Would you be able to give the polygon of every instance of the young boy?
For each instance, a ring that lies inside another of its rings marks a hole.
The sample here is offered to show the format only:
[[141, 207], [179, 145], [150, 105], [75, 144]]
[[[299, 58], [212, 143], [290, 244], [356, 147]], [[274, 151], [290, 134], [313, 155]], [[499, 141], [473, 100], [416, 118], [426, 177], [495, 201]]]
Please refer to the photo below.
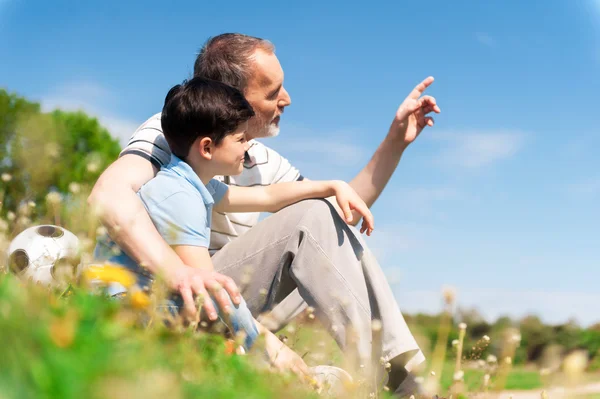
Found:
[[[363, 215], [362, 232], [372, 233], [373, 228], [372, 215], [366, 205], [348, 184], [338, 181], [306, 181], [278, 184], [265, 187], [230, 187], [214, 179], [216, 175], [236, 175], [242, 172], [248, 144], [245, 135], [248, 120], [255, 115], [252, 108], [239, 91], [222, 83], [199, 78], [195, 78], [172, 88], [166, 96], [161, 121], [163, 131], [172, 153], [171, 162], [160, 170], [156, 177], [143, 186], [138, 193], [158, 231], [173, 248], [185, 264], [191, 267], [213, 270], [209, 249], [211, 218], [212, 209], [221, 212], [254, 212], [258, 211], [275, 212], [302, 199], [335, 197], [348, 220], [352, 219], [351, 208]], [[270, 334], [255, 321], [243, 301], [237, 308], [230, 301], [228, 324], [235, 333], [243, 330], [246, 334], [245, 346], [248, 350], [260, 332]], [[115, 255], [116, 244], [108, 240], [99, 240], [95, 254], [97, 260], [107, 260], [123, 265], [135, 273], [141, 286], [149, 286], [153, 277], [148, 271], [138, 265], [124, 253]], [[176, 297], [168, 304], [178, 311], [182, 308], [181, 297]]]

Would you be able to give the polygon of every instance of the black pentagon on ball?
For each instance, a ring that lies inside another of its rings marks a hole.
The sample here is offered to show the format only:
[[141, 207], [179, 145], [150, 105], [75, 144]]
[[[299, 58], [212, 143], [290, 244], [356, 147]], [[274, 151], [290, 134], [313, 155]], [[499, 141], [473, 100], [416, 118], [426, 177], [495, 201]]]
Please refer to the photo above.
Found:
[[76, 272], [78, 266], [81, 262], [79, 255], [74, 257], [63, 257], [57, 260], [51, 268], [50, 270], [51, 276], [56, 280], [59, 276], [56, 275], [58, 269], [62, 273], [66, 273], [72, 277]]
[[14, 273], [19, 273], [26, 269], [29, 265], [30, 261], [26, 251], [22, 249], [18, 249], [11, 254], [9, 258], [9, 266], [10, 270]]
[[37, 233], [45, 237], [58, 238], [64, 235], [64, 231], [60, 228], [55, 226], [49, 225], [45, 225], [37, 228]]

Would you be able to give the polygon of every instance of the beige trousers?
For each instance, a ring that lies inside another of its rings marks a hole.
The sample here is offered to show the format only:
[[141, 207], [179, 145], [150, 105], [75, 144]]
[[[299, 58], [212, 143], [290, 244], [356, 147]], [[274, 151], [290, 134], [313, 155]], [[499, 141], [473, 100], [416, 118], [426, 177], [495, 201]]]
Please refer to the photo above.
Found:
[[328, 330], [344, 353], [357, 356], [359, 362], [365, 366], [379, 364], [382, 357], [386, 362], [400, 355], [406, 360], [405, 368], [409, 371], [425, 359], [405, 321], [381, 267], [356, 230], [348, 226], [339, 216], [331, 204], [324, 200], [307, 200], [288, 207], [266, 218], [245, 234], [227, 245], [212, 257], [216, 270], [233, 278], [243, 289], [243, 295], [252, 314], [261, 320], [269, 320], [266, 324], [273, 332], [277, 330], [308, 306], [314, 308], [314, 314]]

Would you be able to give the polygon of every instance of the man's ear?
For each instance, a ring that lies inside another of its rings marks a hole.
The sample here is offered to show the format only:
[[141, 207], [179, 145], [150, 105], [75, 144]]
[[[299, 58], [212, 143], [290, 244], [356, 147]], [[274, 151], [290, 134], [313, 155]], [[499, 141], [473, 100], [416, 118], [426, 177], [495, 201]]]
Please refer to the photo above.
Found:
[[203, 158], [207, 160], [211, 160], [212, 159], [214, 143], [213, 142], [210, 137], [203, 137], [198, 141], [197, 146], [199, 153]]

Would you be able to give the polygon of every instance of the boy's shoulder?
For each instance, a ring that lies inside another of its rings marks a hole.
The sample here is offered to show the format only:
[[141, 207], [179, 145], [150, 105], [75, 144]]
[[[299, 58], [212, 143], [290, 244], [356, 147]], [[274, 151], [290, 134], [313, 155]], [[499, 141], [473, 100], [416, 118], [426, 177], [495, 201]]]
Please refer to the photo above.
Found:
[[163, 166], [156, 176], [141, 187], [138, 193], [142, 199], [142, 200], [154, 203], [161, 202], [170, 197], [177, 194], [187, 195], [202, 201], [202, 197], [194, 185], [190, 183], [186, 177], [178, 173], [167, 165]]

